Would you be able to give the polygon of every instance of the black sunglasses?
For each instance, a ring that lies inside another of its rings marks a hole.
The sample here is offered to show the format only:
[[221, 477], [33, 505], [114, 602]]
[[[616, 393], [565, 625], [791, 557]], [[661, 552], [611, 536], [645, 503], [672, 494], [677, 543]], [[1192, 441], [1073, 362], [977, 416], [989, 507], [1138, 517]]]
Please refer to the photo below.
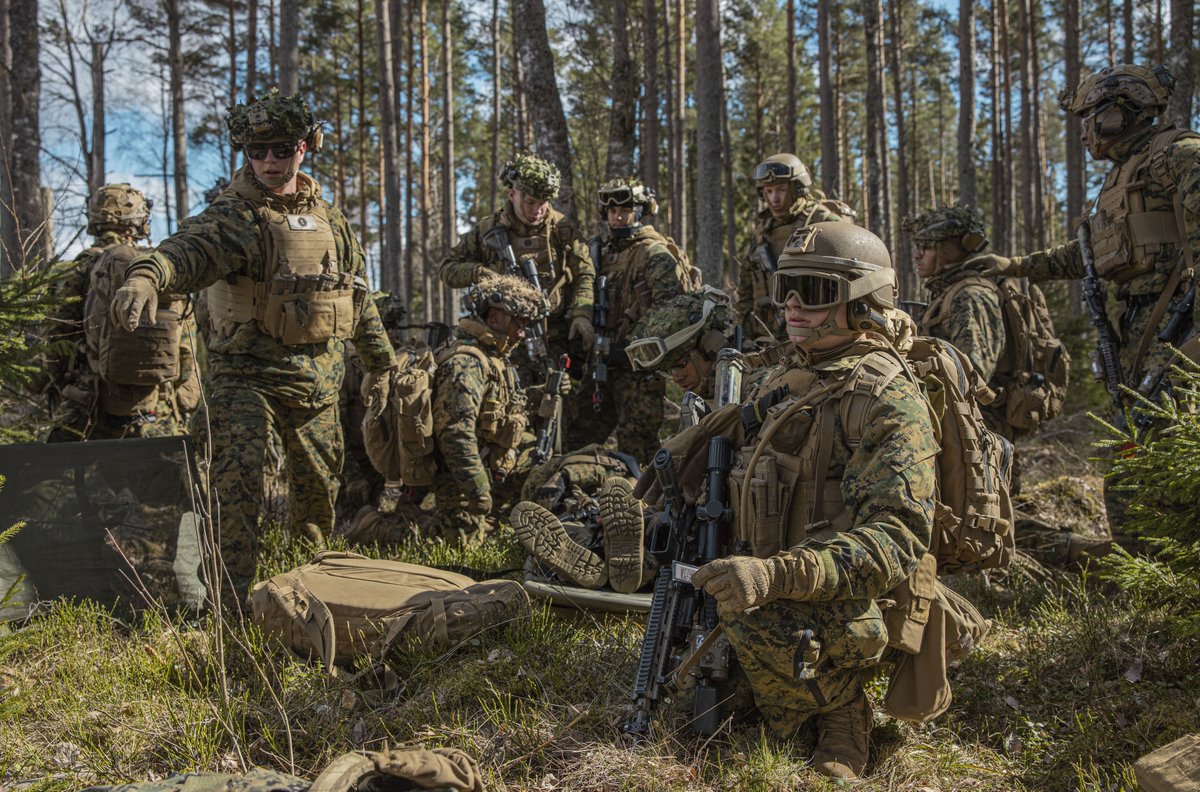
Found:
[[292, 157], [299, 148], [299, 142], [277, 142], [275, 143], [249, 143], [244, 146], [245, 153], [251, 160], [261, 160], [265, 159], [269, 150], [277, 159], [286, 159]]

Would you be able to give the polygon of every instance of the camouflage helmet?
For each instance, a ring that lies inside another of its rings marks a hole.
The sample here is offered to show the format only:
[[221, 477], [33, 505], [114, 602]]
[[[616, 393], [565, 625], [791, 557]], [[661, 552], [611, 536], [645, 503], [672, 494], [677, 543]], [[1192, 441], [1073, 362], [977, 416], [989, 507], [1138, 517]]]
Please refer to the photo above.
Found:
[[558, 195], [560, 183], [560, 172], [554, 165], [532, 154], [522, 154], [514, 161], [506, 161], [501, 170], [500, 177], [503, 184], [507, 187], [516, 189], [540, 200], [550, 201], [555, 199]]
[[297, 141], [304, 140], [308, 145], [309, 150], [315, 152], [320, 150], [322, 135], [320, 126], [308, 104], [299, 94], [288, 96], [281, 95], [277, 88], [272, 88], [265, 97], [238, 104], [229, 108], [226, 120], [231, 144], [235, 151], [241, 151], [247, 143], [280, 140]]
[[726, 334], [733, 325], [733, 312], [727, 295], [709, 284], [698, 291], [679, 295], [649, 311], [632, 328], [626, 348], [626, 354], [633, 370], [670, 370], [686, 363], [692, 351], [698, 348], [706, 357], [715, 358], [717, 352], [726, 345]]
[[810, 310], [829, 308], [844, 303], [851, 304], [849, 320], [853, 330], [878, 330], [887, 325], [882, 313], [896, 305], [897, 282], [890, 255], [884, 242], [869, 230], [850, 223], [830, 221], [797, 228], [785, 245], [771, 282], [771, 297], [779, 305], [785, 305], [792, 293], [798, 297], [803, 308]]
[[636, 210], [640, 210], [639, 217], [656, 214], [658, 208], [655, 194], [638, 179], [631, 177], [611, 179], [602, 184], [597, 193], [598, 207], [603, 215], [609, 207], [632, 207]]
[[904, 220], [901, 228], [912, 237], [913, 241], [921, 243], [954, 240], [958, 242], [966, 253], [978, 253], [987, 245], [983, 216], [976, 208], [965, 206], [941, 206]]
[[756, 186], [760, 188], [769, 184], [789, 182], [798, 183], [797, 192], [802, 193], [812, 186], [812, 178], [808, 169], [796, 155], [789, 153], [779, 153], [769, 157], [756, 166], [753, 175]]
[[1082, 80], [1077, 87], [1060, 92], [1060, 108], [1080, 116], [1090, 116], [1116, 105], [1124, 111], [1126, 118], [1124, 126], [1117, 134], [1140, 120], [1154, 118], [1164, 111], [1175, 86], [1175, 80], [1165, 66], [1160, 65], [1151, 69], [1129, 64], [1115, 64], [1092, 74]]
[[136, 238], [144, 238], [149, 236], [150, 211], [153, 205], [143, 193], [127, 183], [105, 184], [89, 197], [87, 207], [87, 232], [95, 237], [106, 231], [112, 231], [124, 234], [131, 234]]
[[478, 318], [484, 318], [489, 308], [498, 308], [511, 316], [523, 318], [533, 321], [540, 320], [549, 312], [549, 307], [544, 295], [528, 281], [518, 275], [488, 273], [483, 276], [480, 281], [469, 288], [465, 298], [468, 307]]

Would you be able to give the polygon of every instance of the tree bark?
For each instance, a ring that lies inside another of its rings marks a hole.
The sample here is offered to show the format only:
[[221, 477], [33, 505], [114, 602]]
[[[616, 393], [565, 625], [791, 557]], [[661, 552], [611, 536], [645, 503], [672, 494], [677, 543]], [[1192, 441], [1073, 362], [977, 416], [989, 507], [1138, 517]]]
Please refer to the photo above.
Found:
[[1002, 71], [1000, 39], [1000, 13], [997, 1], [992, 0], [990, 11], [990, 44], [989, 89], [991, 101], [991, 187], [992, 193], [991, 238], [993, 250], [1005, 256], [1009, 252], [1005, 222], [1005, 208], [1008, 203], [1004, 190], [1004, 171], [1003, 164], [1006, 154], [1004, 136], [1002, 89], [1001, 83]]
[[288, 96], [299, 92], [299, 35], [302, 5], [300, 0], [280, 0], [278, 63], [279, 78], [278, 82], [281, 93]]
[[722, 283], [721, 171], [721, 116], [722, 112], [720, 14], [717, 0], [696, 0], [696, 127], [697, 131], [696, 206], [696, 260], [706, 282], [717, 284]]
[[10, 252], [17, 249], [14, 218], [10, 210], [14, 202], [10, 177], [12, 145], [12, 86], [11, 82], [12, 50], [10, 43], [10, 0], [0, 0], [0, 277], [10, 274], [13, 268], [10, 262]]
[[[1082, 120], [1073, 113], [1065, 113], [1065, 177], [1067, 189], [1066, 235], [1069, 239], [1073, 234], [1073, 221], [1083, 215], [1086, 186], [1086, 169], [1085, 154], [1081, 138]], [[1082, 70], [1080, 34], [1080, 0], [1064, 0], [1063, 10], [1064, 18], [1064, 42], [1065, 84], [1071, 89], [1079, 84]], [[1072, 279], [1069, 283], [1070, 297], [1068, 308], [1075, 313], [1079, 312], [1081, 293], [1080, 282]]]
[[500, 7], [499, 0], [492, 0], [492, 21], [491, 25], [492, 41], [492, 94], [491, 147], [488, 201], [485, 208], [481, 208], [480, 215], [498, 204], [498, 177], [500, 155], [499, 150], [501, 131], [501, 71], [502, 65], [500, 47]]
[[891, 246], [885, 194], [886, 186], [883, 161], [887, 154], [882, 76], [882, 65], [880, 49], [881, 21], [882, 14], [879, 0], [863, 0], [861, 9], [866, 46], [866, 146], [865, 159], [867, 198], [868, 228]]
[[675, 0], [674, 26], [675, 30], [675, 70], [673, 110], [674, 142], [675, 148], [672, 165], [676, 180], [676, 189], [672, 197], [675, 206], [672, 225], [673, 237], [681, 248], [687, 249], [689, 226], [688, 220], [687, 153], [685, 120], [686, 116], [686, 45], [685, 0]]
[[1019, 87], [1021, 98], [1020, 122], [1021, 126], [1021, 185], [1023, 226], [1022, 246], [1025, 251], [1033, 250], [1036, 206], [1035, 175], [1036, 168], [1035, 153], [1034, 118], [1037, 107], [1031, 102], [1032, 92], [1032, 54], [1030, 50], [1031, 34], [1031, 0], [1017, 0], [1019, 25], [1019, 50], [1020, 54]]
[[610, 85], [611, 101], [609, 135], [605, 171], [607, 179], [630, 176], [633, 172], [634, 154], [636, 143], [636, 113], [638, 86], [636, 68], [629, 50], [627, 7], [625, 0], [610, 0], [613, 14], [612, 41], [613, 62]]
[[661, 5], [664, 35], [663, 56], [664, 72], [664, 85], [667, 144], [666, 148], [667, 172], [667, 188], [670, 199], [666, 202], [667, 220], [670, 233], [677, 241], [681, 239], [679, 228], [679, 215], [683, 207], [678, 189], [678, 176], [675, 155], [676, 150], [674, 69], [672, 53], [674, 30], [671, 11], [673, 7], [671, 0], [664, 0]]
[[[448, 252], [457, 243], [457, 223], [454, 125], [455, 121], [453, 91], [453, 35], [450, 12], [451, 0], [443, 0], [442, 11], [443, 40], [442, 45], [442, 90], [443, 114], [442, 193], [443, 210], [442, 223], [444, 251]], [[453, 292], [449, 286], [442, 285], [442, 322], [450, 326], [455, 322]]]
[[644, 64], [645, 68], [643, 108], [644, 126], [642, 133], [641, 158], [641, 179], [648, 189], [657, 194], [659, 181], [659, 101], [658, 78], [658, 20], [655, 0], [644, 0], [643, 13], [644, 35]]
[[725, 234], [726, 248], [722, 271], [721, 289], [736, 288], [737, 274], [735, 267], [738, 259], [737, 240], [737, 224], [736, 199], [738, 191], [734, 178], [733, 165], [734, 159], [729, 120], [729, 110], [724, 98], [724, 88], [726, 80], [725, 69], [722, 67], [722, 96], [721, 109], [722, 157], [724, 185], [723, 193], [725, 200], [724, 212], [726, 221]]
[[959, 0], [959, 75], [960, 97], [957, 147], [959, 190], [959, 200], [962, 204], [973, 207], [978, 205], [975, 162], [975, 80], [974, 71], [975, 49], [975, 16], [973, 0]]
[[245, 87], [245, 94], [248, 101], [257, 94], [258, 73], [257, 68], [258, 46], [258, 0], [247, 0], [246, 66]]
[[1133, 0], [1123, 0], [1122, 9], [1124, 42], [1124, 51], [1123, 58], [1125, 63], [1134, 63], [1134, 15]]
[[1014, 138], [1011, 127], [1012, 119], [1012, 89], [1011, 46], [1008, 4], [1007, 0], [1000, 0], [1000, 24], [1002, 69], [1003, 121], [1003, 207], [1006, 250], [1015, 252], [1016, 244], [1016, 195], [1015, 158], [1013, 154]]
[[422, 271], [426, 321], [432, 321], [441, 315], [440, 296], [440, 282], [435, 278], [430, 260], [431, 175], [430, 166], [430, 96], [428, 50], [428, 13], [427, 0], [419, 0], [419, 55], [421, 63], [420, 80], [421, 120], [421, 164], [420, 187], [421, 191], [419, 259]]
[[[901, 0], [889, 0], [890, 45], [889, 56], [892, 85], [893, 115], [896, 134], [898, 216], [902, 221], [911, 214], [907, 133], [903, 99], [902, 75], [904, 42], [903, 37], [903, 13]], [[902, 265], [909, 251], [910, 241], [901, 226], [897, 231], [897, 239], [894, 263], [899, 271], [900, 291], [904, 298], [915, 299], [918, 287], [912, 267]]]
[[788, 65], [787, 76], [787, 92], [785, 110], [785, 122], [786, 126], [785, 137], [787, 151], [795, 154], [797, 147], [796, 135], [797, 119], [797, 82], [796, 78], [797, 60], [796, 11], [796, 0], [787, 0], [787, 32], [786, 36]]
[[358, 174], [359, 234], [365, 234], [368, 227], [367, 174], [367, 123], [362, 119], [367, 119], [366, 59], [365, 0], [356, 0], [356, 27], [357, 73], [356, 85], [359, 105], [358, 109], [360, 121], [357, 125]]
[[396, 131], [398, 116], [395, 106], [396, 96], [393, 68], [393, 52], [389, 0], [375, 0], [378, 57], [382, 175], [383, 189], [382, 226], [380, 230], [380, 288], [404, 295], [408, 294], [399, 265], [401, 253], [400, 225], [401, 219], [398, 210], [400, 206], [399, 151]]
[[177, 223], [189, 216], [189, 200], [187, 182], [187, 134], [184, 111], [183, 64], [181, 29], [181, 0], [163, 0], [168, 23], [168, 59], [171, 101], [172, 139], [174, 170], [173, 176], [176, 216]]
[[832, 28], [831, 21], [831, 0], [817, 0], [817, 26], [819, 71], [821, 162], [821, 181], [824, 192], [832, 198], [840, 195], [839, 139], [834, 89]]
[[[406, 122], [405, 146], [404, 219], [406, 279], [412, 292], [416, 290], [419, 274], [421, 278], [423, 310], [428, 314], [428, 303], [424, 274], [417, 272], [416, 264], [413, 213], [414, 204], [413, 191], [415, 163], [414, 159], [415, 137], [414, 106], [415, 61], [414, 32], [415, 3], [402, 3], [407, 8], [405, 34], [406, 68], [405, 94]], [[423, 320], [428, 321], [427, 315]]]
[[532, 145], [532, 141], [526, 96], [526, 89], [524, 77], [524, 69], [521, 59], [521, 51], [518, 18], [517, 0], [510, 0], [510, 18], [512, 37], [512, 52], [514, 84], [513, 92], [516, 121], [514, 128], [516, 135], [514, 148], [519, 151], [528, 150]]
[[1191, 56], [1194, 43], [1193, 27], [1194, 23], [1194, 8], [1191, 0], [1171, 0], [1170, 46], [1167, 61], [1168, 68], [1176, 80], [1174, 92], [1168, 101], [1167, 116], [1169, 120], [1182, 128], [1191, 128], [1191, 121], [1194, 86], [1195, 82]]
[[106, 56], [106, 48], [103, 42], [93, 41], [91, 45], [92, 52], [91, 69], [92, 95], [92, 133], [89, 172], [89, 189], [93, 193], [106, 182], [106, 124], [105, 73], [104, 64]]
[[547, 31], [543, 0], [513, 0], [521, 33], [517, 38], [521, 65], [523, 94], [537, 99], [529, 103], [528, 110], [534, 148], [538, 154], [557, 167], [561, 176], [559, 196], [553, 204], [578, 227], [573, 184], [573, 159], [570, 149], [569, 134], [562, 103], [555, 78], [556, 71]]
[[[238, 82], [237, 59], [238, 52], [236, 22], [237, 0], [228, 0], [228, 11], [227, 16], [228, 28], [227, 32], [228, 78], [228, 99], [230, 108], [238, 103]], [[228, 170], [231, 177], [237, 167], [237, 153], [231, 145], [228, 154]]]
[[8, 248], [11, 264], [46, 264], [50, 257], [51, 245], [45, 201], [42, 190], [40, 167], [41, 140], [40, 133], [40, 73], [39, 62], [40, 46], [38, 0], [10, 0], [10, 42], [20, 42], [20, 48], [13, 47], [11, 74], [11, 180], [12, 202], [11, 206], [15, 246]]

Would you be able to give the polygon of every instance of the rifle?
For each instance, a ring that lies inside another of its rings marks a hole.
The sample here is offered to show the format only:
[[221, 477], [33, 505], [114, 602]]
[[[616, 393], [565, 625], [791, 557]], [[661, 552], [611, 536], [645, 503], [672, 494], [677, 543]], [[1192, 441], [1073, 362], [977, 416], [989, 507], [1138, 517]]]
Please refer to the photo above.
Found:
[[[507, 272], [529, 281], [540, 293], [545, 294], [542, 288], [535, 260], [529, 259], [517, 260], [509, 239], [507, 226], [495, 225], [481, 236], [482, 243], [497, 253], [505, 263]], [[536, 322], [528, 327], [525, 342], [527, 351], [531, 360], [544, 360], [548, 354], [544, 334], [544, 322]]]
[[651, 535], [650, 552], [665, 564], [658, 574], [634, 683], [635, 718], [624, 725], [625, 732], [642, 739], [649, 733], [651, 716], [659, 698], [686, 685], [695, 685], [692, 728], [700, 734], [714, 734], [721, 721], [717, 686], [728, 679], [732, 653], [728, 640], [719, 627], [715, 599], [691, 585], [691, 576], [700, 566], [722, 556], [727, 542], [721, 529], [728, 521], [728, 478], [733, 462], [733, 449], [727, 437], [715, 436], [709, 441], [706, 474], [708, 498], [699, 507], [688, 507], [678, 487], [674, 461], [668, 449], [658, 451], [653, 463], [662, 488], [666, 509]]
[[607, 275], [599, 275], [595, 282], [596, 301], [594, 308], [594, 327], [596, 332], [593, 353], [592, 375], [594, 382], [592, 401], [593, 411], [601, 411], [604, 396], [602, 386], [607, 383], [608, 357], [611, 351], [611, 339], [607, 335], [609, 306], [607, 292]]
[[777, 269], [777, 262], [771, 251], [768, 241], [765, 239], [751, 252], [751, 258], [756, 261], [769, 273], [774, 273]]
[[564, 379], [567, 375], [570, 364], [570, 357], [565, 354], [560, 357], [558, 367], [549, 373], [546, 388], [546, 394], [552, 401], [552, 412], [546, 419], [545, 425], [539, 430], [534, 457], [536, 465], [545, 462], [553, 454], [561, 453], [561, 421], [563, 402], [561, 391]]
[[1085, 272], [1082, 282], [1083, 298], [1089, 313], [1090, 322], [1096, 329], [1098, 337], [1097, 349], [1092, 359], [1093, 374], [1105, 383], [1106, 388], [1116, 407], [1121, 407], [1121, 387], [1123, 380], [1115, 333], [1108, 318], [1105, 288], [1096, 271], [1091, 246], [1090, 225], [1086, 220], [1078, 225], [1077, 236]]

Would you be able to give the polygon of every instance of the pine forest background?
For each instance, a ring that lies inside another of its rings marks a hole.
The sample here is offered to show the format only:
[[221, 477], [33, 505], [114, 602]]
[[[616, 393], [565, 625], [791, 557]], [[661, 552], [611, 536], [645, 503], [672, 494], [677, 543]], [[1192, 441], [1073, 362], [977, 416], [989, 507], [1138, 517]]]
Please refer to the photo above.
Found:
[[[688, 249], [710, 282], [732, 282], [758, 203], [750, 172], [758, 161], [778, 151], [795, 151], [827, 194], [844, 200], [897, 252], [903, 298], [920, 297], [899, 221], [929, 205], [958, 201], [982, 208], [997, 252], [1021, 253], [1064, 241], [1104, 172], [1103, 163], [1086, 163], [1077, 120], [1058, 110], [1058, 92], [1111, 62], [1166, 63], [1179, 81], [1167, 115], [1178, 124], [1191, 125], [1194, 92], [1193, 6], [1185, 0], [991, 0], [982, 3], [901, 0], [588, 0], [569, 3], [512, 0], [0, 0], [0, 240], [4, 267], [55, 260], [82, 246], [85, 196], [107, 181], [130, 181], [155, 199], [154, 239], [160, 239], [204, 205], [205, 193], [240, 164], [223, 134], [225, 109], [274, 85], [306, 95], [326, 125], [326, 147], [305, 165], [360, 229], [377, 286], [411, 296], [416, 320], [452, 319], [457, 306], [433, 276], [437, 261], [459, 232], [497, 207], [504, 197], [495, 177], [500, 161], [529, 149], [557, 163], [565, 176], [557, 205], [591, 235], [600, 219], [592, 196], [604, 179], [634, 173], [657, 192], [662, 206], [657, 223]], [[1057, 295], [1068, 311], [1079, 304], [1065, 293]]]

